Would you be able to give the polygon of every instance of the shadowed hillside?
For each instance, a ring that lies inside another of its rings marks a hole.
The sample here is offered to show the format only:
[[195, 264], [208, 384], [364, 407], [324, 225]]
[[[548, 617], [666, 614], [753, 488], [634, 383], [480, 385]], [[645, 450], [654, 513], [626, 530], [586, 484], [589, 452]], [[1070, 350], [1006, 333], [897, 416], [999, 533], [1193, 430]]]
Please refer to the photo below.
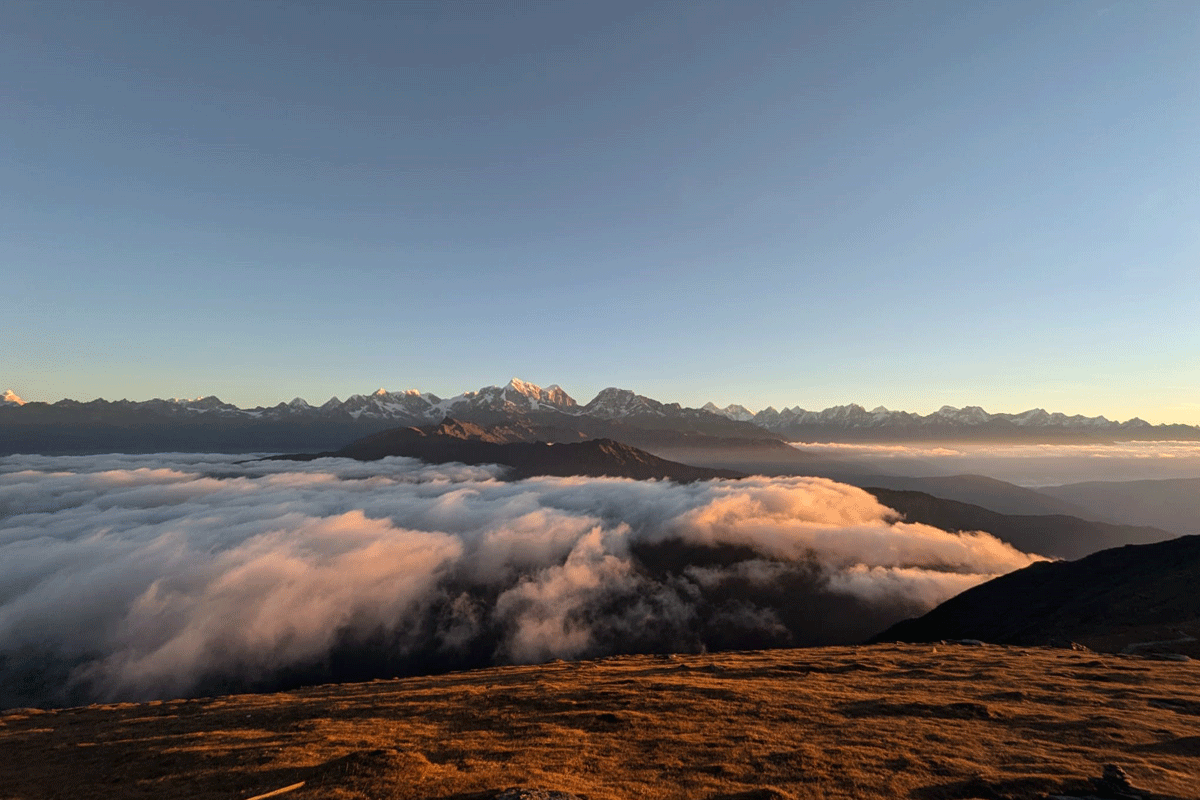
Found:
[[1041, 562], [997, 578], [959, 594], [919, 618], [899, 622], [872, 641], [935, 641], [945, 639], [980, 639], [988, 642], [1031, 645], [1072, 640], [1096, 649], [1119, 650], [1147, 642], [1173, 642], [1171, 650], [1200, 656], [1196, 640], [1200, 635], [1200, 536], [1188, 536], [1153, 544], [1131, 545], [1102, 551], [1077, 561]]

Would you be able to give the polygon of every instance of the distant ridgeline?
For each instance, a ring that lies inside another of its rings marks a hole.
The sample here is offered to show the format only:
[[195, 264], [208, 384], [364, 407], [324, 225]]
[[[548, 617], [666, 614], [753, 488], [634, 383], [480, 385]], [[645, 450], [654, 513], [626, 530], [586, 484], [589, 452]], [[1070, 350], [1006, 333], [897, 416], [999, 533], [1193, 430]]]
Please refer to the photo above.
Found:
[[499, 426], [485, 428], [447, 418], [438, 424], [419, 427], [394, 428], [365, 437], [335, 451], [319, 453], [270, 456], [266, 460], [309, 461], [324, 457], [350, 458], [362, 461], [371, 461], [393, 456], [413, 458], [433, 464], [460, 463], [471, 465], [494, 464], [506, 467], [510, 478], [519, 479], [540, 476], [577, 477], [613, 477], [643, 480], [661, 479], [685, 483], [703, 480], [744, 477], [739, 473], [691, 466], [659, 458], [647, 452], [610, 439], [592, 439], [577, 442], [557, 443], [521, 440], [513, 430]]
[[944, 408], [928, 415], [847, 405], [816, 412], [797, 408], [767, 409], [753, 413], [741, 406], [688, 408], [616, 388], [605, 389], [587, 404], [579, 404], [557, 386], [543, 388], [515, 379], [503, 387], [491, 386], [445, 399], [415, 390], [358, 395], [313, 406], [299, 398], [273, 406], [243, 409], [211, 397], [190, 400], [25, 402], [10, 391], [0, 397], [0, 454], [193, 451], [230, 452], [268, 452], [335, 449], [355, 439], [391, 428], [435, 424], [448, 417], [477, 424], [513, 426], [526, 440], [563, 441], [608, 438], [640, 447], [727, 446], [732, 439], [741, 444], [792, 441], [982, 441], [1097, 442], [1127, 440], [1200, 440], [1200, 428], [1183, 425], [1151, 425], [1137, 418], [1119, 423], [1100, 417], [1069, 416], [1037, 409], [1018, 414], [990, 414], [979, 408]]

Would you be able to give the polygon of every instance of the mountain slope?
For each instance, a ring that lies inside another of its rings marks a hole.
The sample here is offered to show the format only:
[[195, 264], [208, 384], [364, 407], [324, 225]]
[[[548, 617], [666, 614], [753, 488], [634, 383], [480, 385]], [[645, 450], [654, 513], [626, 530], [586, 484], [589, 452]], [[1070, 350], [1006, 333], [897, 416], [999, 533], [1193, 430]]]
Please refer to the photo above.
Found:
[[887, 475], [847, 476], [847, 482], [862, 487], [871, 486], [900, 491], [915, 491], [945, 499], [977, 506], [1006, 515], [1066, 515], [1087, 519], [1095, 517], [1086, 508], [1047, 494], [986, 476], [964, 475], [913, 478]]
[[509, 467], [511, 477], [560, 476], [616, 477], [641, 480], [666, 479], [681, 482], [722, 478], [741, 477], [737, 473], [691, 466], [665, 460], [639, 449], [608, 439], [598, 439], [569, 443], [513, 441], [511, 429], [488, 429], [472, 424], [448, 419], [437, 425], [391, 429], [363, 438], [335, 451], [323, 453], [274, 456], [275, 460], [310, 460], [327, 456], [369, 461], [391, 456], [404, 456], [432, 463], [498, 464]]
[[1077, 561], [1041, 562], [992, 580], [957, 595], [921, 617], [896, 624], [871, 640], [920, 642], [947, 639], [974, 639], [1003, 644], [1037, 645], [1073, 640], [1098, 650], [1117, 651], [1139, 642], [1192, 639], [1172, 646], [1200, 656], [1196, 641], [1200, 634], [1200, 536], [1188, 536], [1157, 543], [1104, 550]]
[[986, 531], [1023, 551], [1056, 558], [1077, 559], [1105, 549], [1130, 544], [1146, 544], [1174, 538], [1175, 534], [1152, 527], [1116, 525], [1086, 520], [1066, 515], [1018, 515], [1002, 514], [974, 505], [938, 498], [925, 493], [866, 487], [881, 503], [903, 514], [908, 522], [918, 522], [950, 531]]
[[1112, 522], [1158, 526], [1182, 534], [1200, 533], [1200, 479], [1185, 478], [1181, 479], [1147, 480], [1116, 482], [1099, 481], [1040, 488], [1039, 492], [1086, 509], [1088, 516]]

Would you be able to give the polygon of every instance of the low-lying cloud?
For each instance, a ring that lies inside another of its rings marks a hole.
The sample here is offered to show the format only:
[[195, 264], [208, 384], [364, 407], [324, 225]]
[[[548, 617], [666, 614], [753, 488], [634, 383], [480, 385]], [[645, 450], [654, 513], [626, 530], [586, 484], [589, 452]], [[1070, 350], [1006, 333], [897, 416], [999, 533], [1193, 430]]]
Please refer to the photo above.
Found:
[[1051, 486], [1078, 482], [1192, 478], [1200, 477], [1200, 442], [1182, 441], [1128, 441], [1111, 443], [1050, 444], [1028, 443], [1009, 444], [947, 443], [930, 445], [883, 443], [793, 443], [794, 447], [806, 452], [834, 457], [843, 462], [861, 464], [864, 469], [916, 477], [940, 476], [965, 473], [980, 474], [1028, 487]]
[[0, 706], [167, 697], [560, 658], [590, 657], [616, 653], [840, 643], [858, 640], [993, 576], [1026, 566], [1035, 559], [984, 533], [957, 534], [903, 521], [862, 490], [818, 478], [767, 478], [682, 484], [552, 477], [504, 483], [498, 468], [424, 464], [399, 457], [366, 464], [347, 460], [237, 463], [230, 455], [154, 455], [0, 458]]

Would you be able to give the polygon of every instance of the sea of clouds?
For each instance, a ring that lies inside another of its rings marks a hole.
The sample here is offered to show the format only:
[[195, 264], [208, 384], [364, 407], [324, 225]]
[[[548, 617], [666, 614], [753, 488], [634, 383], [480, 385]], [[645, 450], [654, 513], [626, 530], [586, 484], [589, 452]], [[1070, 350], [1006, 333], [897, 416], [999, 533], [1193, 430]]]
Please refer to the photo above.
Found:
[[247, 462], [225, 455], [163, 454], [68, 457], [14, 456], [0, 459], [0, 707], [174, 697], [481, 666], [612, 654], [855, 642], [993, 576], [1026, 566], [1036, 559], [984, 533], [957, 534], [906, 522], [858, 488], [818, 478], [759, 478], [692, 483], [583, 478], [504, 481], [500, 467], [432, 466], [399, 457], [379, 461]]
[[979, 474], [1029, 487], [1044, 487], [1090, 481], [1120, 481], [1200, 478], [1200, 442], [1182, 441], [1130, 441], [1126, 442], [1069, 444], [1057, 443], [980, 444], [972, 443], [930, 444], [793, 443], [794, 447], [806, 452], [835, 457], [842, 462], [860, 464], [865, 470], [919, 477], [965, 474]]

